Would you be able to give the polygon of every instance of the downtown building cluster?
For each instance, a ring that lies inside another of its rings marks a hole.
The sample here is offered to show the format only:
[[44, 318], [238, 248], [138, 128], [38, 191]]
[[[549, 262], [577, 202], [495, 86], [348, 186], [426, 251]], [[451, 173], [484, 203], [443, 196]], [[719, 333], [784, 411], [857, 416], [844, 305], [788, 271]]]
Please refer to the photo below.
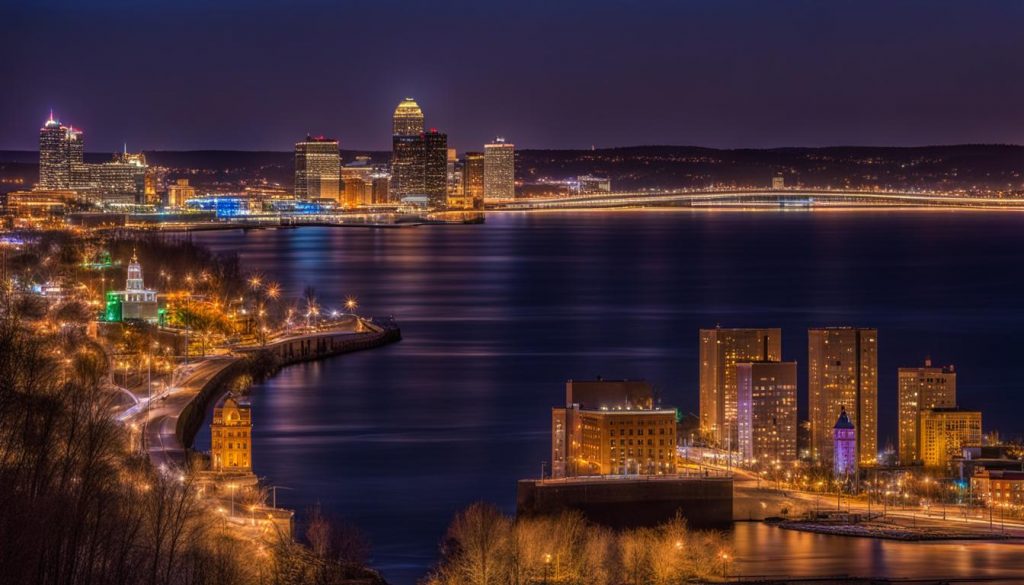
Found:
[[448, 145], [448, 135], [434, 128], [426, 129], [423, 109], [411, 98], [405, 98], [396, 108], [392, 118], [392, 145], [390, 165], [373, 165], [369, 157], [358, 157], [353, 161], [342, 165], [339, 140], [312, 135], [295, 145], [295, 198], [301, 200], [322, 202], [346, 209], [367, 208], [392, 205], [430, 210], [481, 210], [485, 202], [509, 200], [515, 197], [515, 146], [500, 138], [484, 146], [482, 151], [466, 152], [460, 160], [455, 150]]
[[[802, 458], [832, 470], [837, 475], [855, 475], [859, 468], [879, 466], [878, 421], [878, 330], [869, 328], [839, 327], [813, 328], [808, 331], [808, 433], [803, 454], [799, 449], [797, 362], [782, 360], [781, 329], [717, 328], [700, 330], [700, 432], [707, 443], [725, 450], [740, 463], [756, 467], [785, 465]], [[952, 367], [934, 368], [929, 361], [921, 368], [899, 368], [899, 404], [898, 463], [903, 466], [946, 467], [968, 447], [982, 444], [981, 413], [956, 407], [956, 378]]]
[[110, 161], [99, 163], [85, 163], [84, 132], [62, 123], [54, 117], [52, 113], [40, 130], [39, 139], [39, 181], [35, 192], [40, 195], [45, 194], [64, 196], [75, 196], [85, 202], [101, 204], [147, 204], [147, 197], [155, 193], [153, 183], [143, 154], [123, 152], [114, 155]]

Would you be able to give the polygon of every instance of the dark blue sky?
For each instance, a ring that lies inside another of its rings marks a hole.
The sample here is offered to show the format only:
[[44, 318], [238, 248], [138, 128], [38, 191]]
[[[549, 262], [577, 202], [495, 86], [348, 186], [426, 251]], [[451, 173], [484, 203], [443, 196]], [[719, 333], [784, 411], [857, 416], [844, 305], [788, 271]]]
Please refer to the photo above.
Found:
[[415, 96], [427, 114], [427, 123], [449, 133], [451, 143], [463, 151], [501, 133], [522, 147], [576, 147], [655, 144], [749, 147], [851, 144], [902, 145], [1024, 141], [1024, 3], [1017, 1], [826, 1], [546, 0], [540, 1], [352, 0], [0, 0], [0, 148], [35, 148], [37, 131], [50, 106], [66, 121], [85, 128], [88, 150], [115, 150], [124, 140], [135, 149], [237, 148], [286, 150], [307, 131], [337, 136], [347, 148], [389, 148], [391, 110], [404, 95]]

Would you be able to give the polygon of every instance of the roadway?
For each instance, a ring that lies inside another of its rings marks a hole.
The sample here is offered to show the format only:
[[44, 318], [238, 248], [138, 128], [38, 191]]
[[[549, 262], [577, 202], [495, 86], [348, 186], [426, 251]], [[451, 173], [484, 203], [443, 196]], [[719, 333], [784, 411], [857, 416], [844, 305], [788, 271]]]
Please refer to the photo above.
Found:
[[972, 197], [946, 193], [803, 189], [787, 189], [781, 190], [751, 189], [747, 190], [671, 190], [591, 194], [552, 198], [539, 198], [492, 204], [489, 209], [502, 210], [585, 209], [663, 206], [692, 207], [713, 207], [809, 208], [890, 207], [1024, 210], [1024, 199], [1008, 199], [993, 197]]
[[184, 409], [196, 396], [210, 379], [237, 359], [231, 356], [215, 356], [205, 358], [201, 361], [180, 367], [178, 375], [179, 380], [162, 393], [154, 396], [152, 403], [146, 406], [146, 399], [142, 399], [142, 407], [134, 417], [130, 417], [126, 422], [133, 422], [143, 429], [144, 447], [153, 465], [164, 472], [183, 472], [186, 468], [186, 451], [176, 435], [177, 420]]

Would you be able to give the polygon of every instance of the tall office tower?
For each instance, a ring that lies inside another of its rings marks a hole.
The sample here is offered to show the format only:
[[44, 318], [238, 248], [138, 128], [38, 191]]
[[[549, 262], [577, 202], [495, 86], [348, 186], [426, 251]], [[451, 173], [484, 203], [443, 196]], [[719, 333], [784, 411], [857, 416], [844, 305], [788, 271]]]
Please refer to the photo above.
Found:
[[484, 145], [484, 197], [485, 201], [514, 199], [515, 195], [514, 171], [515, 149], [514, 145], [506, 142], [504, 138], [499, 137], [493, 143]]
[[398, 136], [417, 136], [424, 132], [424, 114], [416, 102], [411, 98], [404, 98], [396, 108], [393, 115], [393, 135]]
[[738, 451], [745, 460], [762, 464], [775, 464], [791, 462], [797, 460], [797, 362], [750, 362], [737, 364], [738, 408]]
[[566, 385], [566, 405], [552, 409], [552, 477], [568, 477], [582, 475], [631, 474], [663, 474], [675, 472], [676, 410], [653, 408], [653, 389], [645, 381], [611, 380], [579, 381], [570, 380]]
[[956, 375], [953, 366], [943, 367], [932, 367], [931, 360], [926, 360], [923, 368], [898, 368], [898, 397], [899, 409], [898, 416], [899, 440], [898, 451], [900, 464], [907, 465], [922, 460], [921, 445], [921, 415], [923, 411], [936, 408], [950, 408], [956, 406]]
[[835, 327], [810, 329], [808, 338], [809, 410], [811, 425], [811, 456], [814, 461], [831, 467], [834, 462], [833, 427], [844, 407], [856, 432], [857, 461], [861, 465], [874, 465], [877, 459], [877, 329]]
[[700, 329], [700, 422], [701, 432], [714, 443], [731, 451], [738, 446], [738, 425], [736, 364], [742, 362], [781, 361], [781, 329], [725, 329], [717, 327], [713, 329]]
[[448, 156], [447, 135], [432, 128], [423, 135], [424, 149], [423, 163], [424, 167], [424, 192], [428, 198], [428, 207], [432, 209], [444, 209], [447, 203], [448, 181]]
[[972, 446], [980, 446], [982, 442], [982, 414], [978, 411], [962, 410], [958, 408], [935, 408], [926, 410], [921, 413], [921, 459], [926, 467], [945, 467], [956, 457], [961, 456], [963, 447]]
[[484, 197], [484, 185], [485, 157], [484, 153], [478, 152], [466, 152], [465, 155], [463, 169], [464, 196], [470, 207], [474, 209], [482, 209]]
[[339, 141], [321, 136], [307, 136], [306, 140], [295, 144], [295, 198], [304, 200], [329, 199], [340, 201], [340, 162]]
[[84, 142], [81, 132], [65, 126], [55, 119], [51, 111], [50, 117], [40, 130], [39, 141], [39, 187], [45, 189], [71, 189], [71, 172], [72, 166], [83, 164]]
[[396, 202], [409, 195], [424, 195], [426, 189], [424, 172], [426, 150], [424, 136], [424, 115], [417, 103], [411, 98], [406, 98], [397, 106], [393, 115], [393, 141], [390, 195]]
[[398, 201], [407, 196], [425, 194], [425, 167], [424, 163], [426, 152], [425, 138], [423, 134], [415, 135], [393, 135], [393, 142], [390, 195], [394, 200]]

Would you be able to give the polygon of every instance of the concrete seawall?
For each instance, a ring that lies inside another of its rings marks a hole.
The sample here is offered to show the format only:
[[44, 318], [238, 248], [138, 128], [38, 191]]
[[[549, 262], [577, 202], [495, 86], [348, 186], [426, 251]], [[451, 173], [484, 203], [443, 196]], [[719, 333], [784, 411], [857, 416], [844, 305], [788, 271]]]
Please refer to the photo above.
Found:
[[286, 366], [379, 347], [401, 340], [401, 330], [393, 322], [382, 325], [366, 323], [368, 331], [363, 333], [336, 333], [329, 332], [279, 340], [260, 347], [242, 348], [235, 350], [240, 357], [206, 381], [194, 399], [181, 411], [176, 424], [176, 436], [181, 445], [190, 450], [195, 437], [202, 425], [210, 408], [227, 389], [233, 379], [252, 372], [252, 360], [261, 354], [272, 356], [273, 360], [271, 375]]
[[644, 478], [577, 479], [563, 480], [519, 480], [517, 488], [517, 514], [528, 516], [554, 514], [567, 510], [578, 510], [593, 522], [617, 528], [655, 526], [673, 518], [679, 510], [690, 525], [701, 528], [725, 527], [732, 523], [733, 483], [730, 477], [659, 477]]

